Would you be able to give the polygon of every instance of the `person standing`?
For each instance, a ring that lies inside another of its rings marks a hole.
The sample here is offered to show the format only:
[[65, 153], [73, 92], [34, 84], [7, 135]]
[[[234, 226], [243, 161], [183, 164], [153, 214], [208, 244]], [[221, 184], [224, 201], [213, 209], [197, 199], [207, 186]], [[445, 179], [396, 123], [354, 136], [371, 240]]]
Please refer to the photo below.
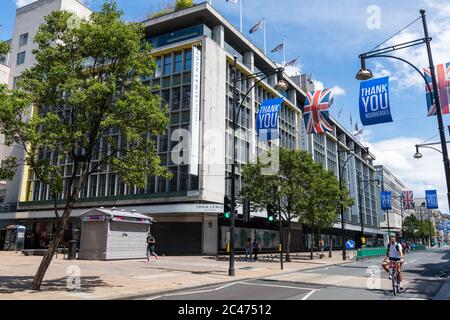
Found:
[[158, 255], [155, 252], [155, 246], [156, 242], [154, 237], [149, 232], [147, 239], [147, 261], [145, 262], [150, 262], [150, 256], [154, 256], [156, 259], [156, 260], [158, 259]]
[[245, 243], [245, 260], [248, 261], [248, 256], [252, 261], [252, 247], [251, 238], [247, 238], [246, 242]]
[[253, 249], [254, 260], [257, 261], [257, 256], [261, 248], [260, 245], [259, 241], [255, 238], [253, 242], [253, 243], [252, 247]]

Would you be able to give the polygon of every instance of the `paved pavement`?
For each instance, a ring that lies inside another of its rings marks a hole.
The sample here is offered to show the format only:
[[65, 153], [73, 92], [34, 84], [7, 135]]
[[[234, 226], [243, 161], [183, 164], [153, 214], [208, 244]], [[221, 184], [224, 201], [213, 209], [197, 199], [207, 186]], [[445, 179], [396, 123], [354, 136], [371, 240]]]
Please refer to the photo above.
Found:
[[207, 286], [200, 288], [150, 296], [143, 298], [149, 300], [288, 300], [328, 300], [332, 299], [347, 300], [383, 300], [387, 299], [412, 300], [427, 300], [436, 297], [443, 299], [450, 299], [450, 293], [447, 287], [450, 283], [447, 278], [450, 272], [450, 249], [432, 249], [407, 254], [403, 270], [405, 291], [395, 297], [391, 290], [391, 283], [383, 269], [379, 265], [382, 258], [374, 258], [364, 261], [352, 262], [341, 265], [324, 266], [312, 269], [300, 271], [294, 271], [283, 274], [258, 278], [244, 281], [240, 280], [223, 285]]
[[[236, 276], [232, 278], [228, 276], [229, 261], [225, 259], [217, 259], [213, 257], [162, 257], [158, 260], [153, 260], [148, 264], [141, 260], [111, 261], [84, 261], [80, 260], [72, 261], [64, 260], [61, 254], [52, 261], [43, 282], [42, 291], [36, 292], [29, 290], [33, 276], [37, 269], [42, 257], [25, 256], [20, 253], [0, 251], [0, 299], [18, 300], [23, 299], [119, 299], [154, 295], [158, 293], [209, 285], [222, 285], [231, 281], [246, 281], [262, 277], [267, 277], [305, 269], [342, 263], [342, 257], [340, 252], [336, 251], [333, 258], [309, 260], [309, 253], [294, 255], [291, 263], [284, 263], [284, 271], [280, 270], [279, 260], [254, 262], [236, 261]], [[76, 289], [77, 279], [79, 279], [80, 287]]]

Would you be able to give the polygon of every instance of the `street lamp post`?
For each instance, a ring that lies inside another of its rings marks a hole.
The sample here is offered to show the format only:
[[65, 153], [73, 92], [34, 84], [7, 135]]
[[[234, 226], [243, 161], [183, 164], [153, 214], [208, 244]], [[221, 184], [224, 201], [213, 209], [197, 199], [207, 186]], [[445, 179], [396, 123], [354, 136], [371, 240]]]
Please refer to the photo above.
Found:
[[[260, 72], [242, 76], [240, 77], [237, 76], [237, 56], [234, 56], [233, 71], [233, 101], [232, 105], [233, 107], [232, 135], [233, 145], [231, 169], [231, 197], [230, 240], [230, 253], [229, 276], [235, 276], [234, 257], [234, 238], [235, 226], [236, 194], [236, 131], [238, 124], [239, 115], [241, 108], [242, 108], [247, 97], [253, 89], [261, 82], [271, 76], [277, 74], [277, 82], [275, 86], [276, 90], [284, 91], [288, 89], [288, 84], [283, 79], [284, 68], [278, 68], [264, 72]], [[238, 106], [239, 95], [237, 89], [237, 83], [245, 80], [259, 78], [249, 89], [242, 99]]]
[[[431, 95], [431, 100], [436, 107], [436, 111], [443, 158], [446, 181], [447, 189], [447, 199], [450, 208], [450, 174], [449, 159], [445, 136], [440, 99], [439, 98], [439, 94], [433, 60], [430, 42], [432, 40], [429, 36], [425, 14], [425, 10], [420, 10], [424, 33], [424, 38], [415, 40], [392, 46], [376, 50], [373, 50], [359, 55], [361, 62], [361, 68], [356, 77], [359, 80], [367, 80], [372, 78], [373, 76], [372, 72], [366, 68], [365, 63], [366, 59], [379, 57], [395, 59], [406, 63], [418, 72], [425, 81], [426, 84]], [[431, 87], [424, 75], [418, 68], [408, 61], [396, 56], [386, 55], [386, 53], [422, 44], [426, 44], [429, 63], [433, 87]], [[432, 88], [436, 89], [433, 92]]]
[[[338, 146], [338, 151], [337, 149], [338, 157], [337, 156], [338, 160], [339, 182], [339, 186], [341, 192], [342, 190], [342, 180], [343, 172], [349, 160], [356, 155], [355, 150], [339, 150], [339, 144]], [[344, 215], [343, 198], [341, 194], [340, 199], [340, 204], [341, 226], [342, 247], [343, 253], [343, 260], [346, 260], [345, 234]], [[351, 152], [351, 155], [346, 159], [341, 168], [341, 164], [340, 155], [343, 151], [344, 153]], [[367, 157], [369, 157], [369, 148], [365, 148], [365, 149], [367, 153]]]

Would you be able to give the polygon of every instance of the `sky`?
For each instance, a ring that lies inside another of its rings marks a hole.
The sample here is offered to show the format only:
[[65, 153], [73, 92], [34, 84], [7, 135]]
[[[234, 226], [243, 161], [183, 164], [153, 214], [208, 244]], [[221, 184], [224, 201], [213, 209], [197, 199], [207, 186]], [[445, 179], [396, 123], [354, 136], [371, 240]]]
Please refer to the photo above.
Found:
[[[352, 133], [357, 121], [361, 127], [359, 112], [359, 82], [354, 78], [360, 66], [358, 55], [375, 47], [418, 18], [420, 9], [426, 9], [429, 32], [433, 39], [431, 44], [435, 64], [450, 62], [450, 0], [332, 0], [237, 0], [243, 3], [243, 34], [259, 47], [263, 49], [263, 32], [249, 33], [250, 28], [263, 18], [266, 18], [267, 47], [270, 59], [281, 63], [284, 56], [280, 53], [269, 52], [284, 40], [287, 60], [298, 58], [300, 71], [312, 75], [318, 87], [334, 88], [335, 100], [330, 113]], [[441, 153], [430, 149], [421, 149], [424, 158], [418, 160], [414, 159], [415, 145], [419, 143], [439, 142], [437, 117], [427, 117], [423, 78], [407, 64], [392, 59], [376, 58], [367, 61], [367, 67], [373, 71], [375, 76], [390, 76], [390, 105], [394, 122], [364, 127], [364, 134], [358, 137], [362, 143], [367, 145], [376, 157], [376, 164], [383, 164], [407, 185], [409, 190], [413, 190], [416, 198], [424, 198], [425, 190], [438, 189], [440, 210], [448, 212], [445, 177]], [[170, 0], [118, 0], [119, 7], [124, 10], [126, 21], [139, 21], [144, 19], [148, 13], [163, 8]], [[0, 15], [0, 39], [5, 40], [11, 37], [16, 7], [32, 2], [28, 0], [2, 0]], [[411, 62], [420, 69], [428, 65], [425, 44], [392, 53]], [[415, 23], [382, 45], [389, 46], [424, 37], [422, 24], [420, 20]], [[239, 5], [222, 0], [211, 0], [214, 7], [239, 29]], [[93, 11], [99, 9], [104, 0], [84, 0]], [[450, 124], [449, 115], [444, 115], [444, 127]], [[449, 139], [448, 129], [445, 136]]]

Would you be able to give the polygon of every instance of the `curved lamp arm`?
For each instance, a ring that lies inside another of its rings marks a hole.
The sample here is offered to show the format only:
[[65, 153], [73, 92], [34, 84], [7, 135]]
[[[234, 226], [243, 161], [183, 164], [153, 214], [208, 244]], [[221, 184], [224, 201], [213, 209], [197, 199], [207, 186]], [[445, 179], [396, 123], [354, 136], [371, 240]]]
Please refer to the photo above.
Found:
[[442, 154], [442, 151], [433, 147], [425, 145], [416, 145], [417, 150], [420, 148], [427, 148], [432, 149], [436, 151], [437, 151]]
[[[240, 112], [243, 106], [243, 104], [246, 99], [252, 90], [260, 83], [275, 73], [266, 75], [261, 78], [252, 85], [244, 96], [241, 100], [240, 104], [239, 104], [235, 119], [233, 119], [233, 125], [236, 126], [238, 121]], [[247, 79], [249, 78], [244, 78]]]
[[408, 61], [402, 58], [400, 58], [396, 56], [381, 54], [380, 55], [376, 54], [378, 55], [367, 56], [363, 58], [366, 59], [377, 57], [391, 58], [394, 59], [399, 60], [406, 63], [416, 70], [421, 76], [424, 80], [428, 88], [430, 93], [432, 96], [433, 99], [434, 97], [433, 91], [430, 85], [426, 79], [424, 75], [418, 68]]

